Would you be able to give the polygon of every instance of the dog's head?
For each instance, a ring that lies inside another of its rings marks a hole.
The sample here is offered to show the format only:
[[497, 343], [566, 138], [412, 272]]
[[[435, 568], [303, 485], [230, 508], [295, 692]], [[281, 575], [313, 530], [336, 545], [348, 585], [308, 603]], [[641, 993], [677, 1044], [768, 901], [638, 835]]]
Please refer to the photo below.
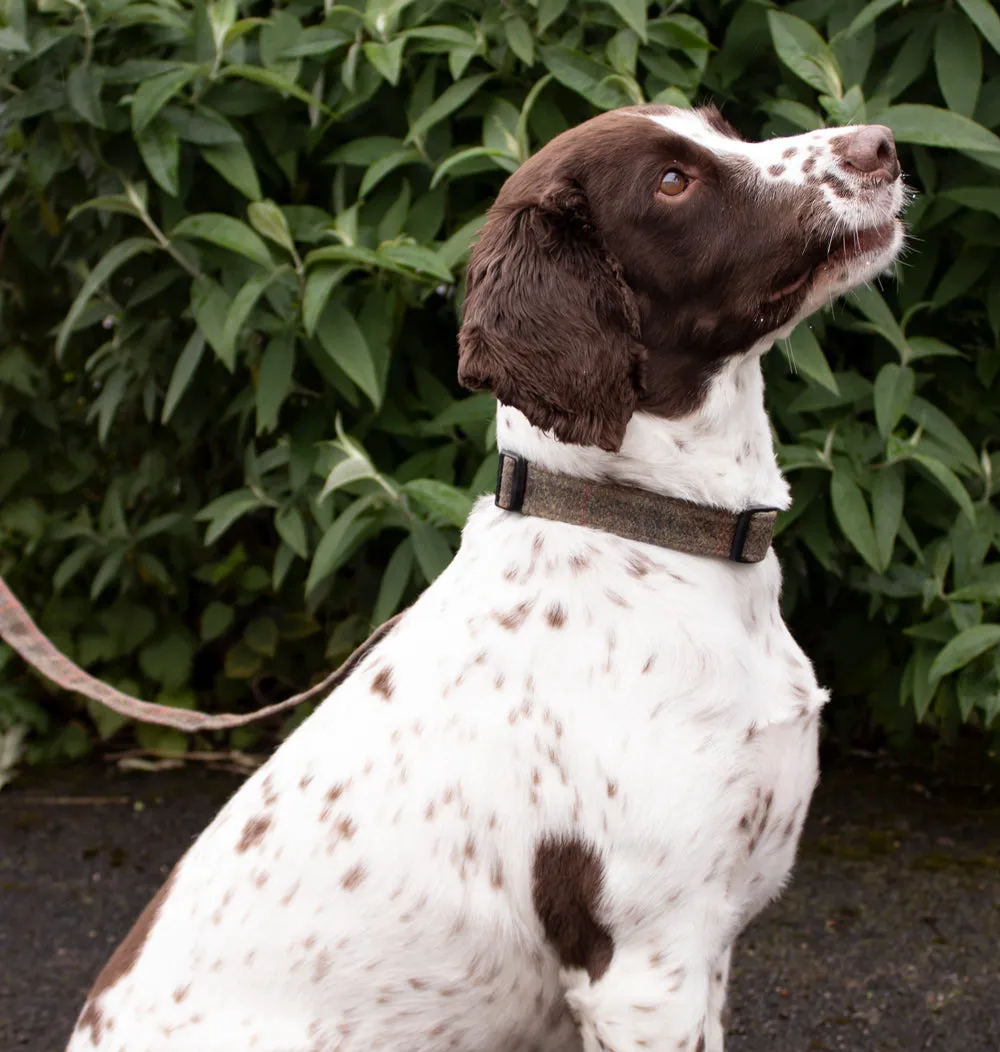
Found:
[[509, 178], [499, 194], [468, 266], [464, 319], [459, 342], [459, 380], [467, 387], [487, 390], [563, 441], [617, 450], [636, 408], [670, 418], [697, 408], [712, 376], [729, 357], [765, 345], [825, 302], [886, 270], [901, 249], [904, 190], [891, 132], [879, 126], [830, 129], [762, 143], [745, 143], [713, 108], [690, 111], [646, 105], [606, 113], [558, 136]]

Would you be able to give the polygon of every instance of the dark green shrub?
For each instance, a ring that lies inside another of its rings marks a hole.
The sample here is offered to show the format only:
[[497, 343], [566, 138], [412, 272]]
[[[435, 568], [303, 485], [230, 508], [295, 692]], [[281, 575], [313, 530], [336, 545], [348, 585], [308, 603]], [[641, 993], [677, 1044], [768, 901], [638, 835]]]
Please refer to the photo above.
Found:
[[[492, 400], [457, 390], [454, 347], [463, 258], [503, 177], [552, 135], [599, 110], [648, 99], [685, 105], [713, 98], [749, 138], [792, 133], [826, 123], [881, 121], [893, 127], [918, 197], [909, 214], [914, 243], [897, 285], [870, 289], [801, 330], [768, 360], [772, 412], [797, 499], [780, 536], [792, 625], [818, 660], [852, 734], [875, 722], [901, 737], [920, 720], [949, 738], [962, 723], [989, 729], [1000, 713], [997, 517], [1000, 342], [1000, 137], [1000, 20], [989, 0], [804, 0], [792, 4], [707, 0], [647, 6], [636, 0], [354, 0], [341, 4], [98, 0], [4, 0], [0, 40], [3, 214], [0, 373], [0, 569], [60, 646], [97, 675], [147, 697], [211, 709], [256, 703], [293, 691], [337, 660], [447, 565], [472, 496], [491, 487], [495, 466]], [[119, 730], [118, 718], [51, 693], [9, 659], [0, 677], [0, 729], [29, 728], [29, 759], [76, 755]], [[145, 747], [185, 748], [174, 732], [138, 728]]]

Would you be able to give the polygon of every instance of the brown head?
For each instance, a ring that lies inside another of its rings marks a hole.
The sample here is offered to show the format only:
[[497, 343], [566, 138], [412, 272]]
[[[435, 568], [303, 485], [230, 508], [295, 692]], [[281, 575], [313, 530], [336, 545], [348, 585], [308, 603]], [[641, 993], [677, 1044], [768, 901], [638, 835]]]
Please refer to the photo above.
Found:
[[464, 318], [459, 341], [459, 381], [469, 388], [489, 391], [562, 441], [617, 450], [635, 410], [677, 418], [697, 408], [713, 375], [729, 357], [763, 346], [827, 300], [884, 270], [901, 247], [902, 183], [890, 132], [883, 128], [834, 129], [762, 143], [745, 143], [713, 108], [691, 111], [648, 105], [605, 113], [555, 138], [508, 179], [497, 198], [468, 267]]

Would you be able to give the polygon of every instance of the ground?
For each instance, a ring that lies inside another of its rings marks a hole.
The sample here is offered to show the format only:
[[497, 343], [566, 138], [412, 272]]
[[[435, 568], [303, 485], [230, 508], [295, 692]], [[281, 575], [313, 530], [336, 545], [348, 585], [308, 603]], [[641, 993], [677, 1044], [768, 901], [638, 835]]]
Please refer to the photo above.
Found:
[[[919, 785], [910, 774], [869, 761], [827, 766], [803, 841], [800, 863], [789, 891], [744, 934], [734, 966], [732, 1031], [726, 1052], [924, 1052], [996, 1052], [1000, 1047], [1000, 790]], [[93, 977], [180, 855], [236, 786], [235, 776], [195, 769], [153, 774], [126, 774], [96, 764], [46, 775], [34, 773], [0, 793], [0, 1048], [7, 1052], [60, 1052]]]

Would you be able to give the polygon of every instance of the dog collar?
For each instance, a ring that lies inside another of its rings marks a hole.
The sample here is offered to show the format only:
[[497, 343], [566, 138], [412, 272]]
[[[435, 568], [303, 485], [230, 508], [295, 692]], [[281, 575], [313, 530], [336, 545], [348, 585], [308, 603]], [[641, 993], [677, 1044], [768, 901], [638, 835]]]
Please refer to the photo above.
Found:
[[628, 486], [598, 482], [545, 471], [516, 454], [500, 453], [495, 498], [496, 506], [508, 511], [593, 528], [624, 538], [690, 554], [722, 558], [738, 563], [753, 564], [763, 560], [770, 548], [778, 508], [754, 507], [738, 513], [694, 503]]

